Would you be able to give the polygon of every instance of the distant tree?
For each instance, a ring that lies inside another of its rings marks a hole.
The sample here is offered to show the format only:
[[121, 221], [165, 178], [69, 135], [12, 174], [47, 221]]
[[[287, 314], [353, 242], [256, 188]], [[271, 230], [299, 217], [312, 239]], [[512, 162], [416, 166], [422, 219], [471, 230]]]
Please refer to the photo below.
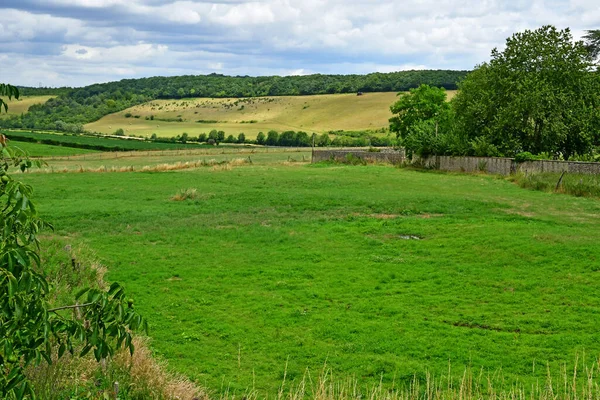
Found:
[[218, 145], [219, 143], [224, 141], [225, 139], [225, 132], [223, 131], [218, 131], [217, 134], [216, 144]]
[[207, 137], [206, 133], [201, 133], [198, 138], [198, 141], [201, 142], [205, 142], [207, 141]]
[[266, 141], [265, 134], [263, 132], [259, 132], [256, 139], [256, 143], [260, 145], [266, 144], [265, 143], [265, 139]]
[[208, 140], [212, 140], [214, 145], [215, 144], [216, 144], [218, 140], [218, 131], [214, 129], [210, 131], [208, 136]]
[[240, 133], [238, 136], [237, 142], [240, 143], [245, 143], [246, 139], [246, 138], [244, 133]]
[[58, 131], [63, 131], [63, 132], [67, 130], [67, 124], [63, 121], [59, 120], [55, 122], [55, 129]]
[[585, 45], [588, 51], [593, 59], [597, 59], [600, 55], [600, 29], [596, 30], [587, 30], [586, 35], [582, 36], [585, 41]]
[[228, 135], [226, 139], [223, 141], [226, 143], [236, 143], [236, 141], [235, 137], [231, 134], [229, 135]]
[[189, 137], [188, 133], [184, 132], [179, 139], [180, 142], [185, 144], [189, 139]]
[[279, 135], [277, 131], [272, 130], [268, 132], [267, 137], [265, 141], [265, 144], [271, 146], [277, 146], [279, 142]]
[[311, 146], [311, 140], [307, 133], [302, 131], [298, 132], [295, 137], [295, 145], [301, 147], [307, 147]]
[[573, 155], [590, 153], [593, 145], [598, 143], [598, 133], [600, 129], [600, 80], [598, 74], [590, 72], [593, 62], [590, 52], [583, 42], [574, 42], [569, 29], [559, 30], [552, 26], [545, 26], [536, 30], [517, 33], [506, 40], [506, 48], [502, 51], [493, 48], [490, 62], [483, 64], [470, 73], [460, 85], [460, 89], [453, 102], [460, 134], [463, 142], [472, 142], [483, 135], [486, 145], [493, 145], [502, 155], [511, 156], [526, 151], [536, 155], [543, 152], [567, 159]]
[[323, 133], [323, 134], [319, 136], [318, 140], [316, 141], [316, 145], [322, 147], [328, 146], [331, 144], [331, 140], [329, 134], [327, 133]]
[[278, 143], [279, 146], [295, 146], [296, 144], [296, 132], [292, 131], [286, 131], [282, 132], [279, 136]]
[[125, 133], [123, 129], [122, 128], [118, 128], [114, 133], [114, 135], [119, 136], [124, 136]]
[[156, 133], [152, 133], [151, 137], [149, 138], [152, 140], [156, 140], [158, 137]]

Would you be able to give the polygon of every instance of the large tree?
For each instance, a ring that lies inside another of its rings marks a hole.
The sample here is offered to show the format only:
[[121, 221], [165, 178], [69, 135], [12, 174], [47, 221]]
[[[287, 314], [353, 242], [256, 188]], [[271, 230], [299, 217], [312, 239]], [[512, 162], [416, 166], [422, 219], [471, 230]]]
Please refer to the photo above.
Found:
[[478, 138], [496, 146], [504, 155], [511, 156], [519, 152], [526, 151], [536, 154], [544, 152], [556, 157], [561, 156], [568, 158], [573, 155], [589, 153], [597, 142], [597, 133], [600, 126], [600, 84], [597, 74], [591, 73], [593, 62], [591, 55], [583, 42], [574, 42], [569, 29], [558, 30], [552, 26], [545, 26], [536, 30], [517, 33], [507, 39], [504, 51], [492, 50], [490, 62], [482, 64], [469, 74], [459, 86], [459, 92], [453, 101], [455, 108], [459, 131], [469, 140]]
[[450, 105], [446, 100], [447, 96], [445, 89], [422, 84], [417, 88], [413, 88], [407, 93], [399, 93], [400, 98], [389, 108], [394, 115], [390, 120], [390, 131], [395, 133], [410, 155], [415, 154], [424, 157], [429, 155], [446, 153], [448, 148], [448, 135], [452, 130], [453, 117]]
[[585, 40], [585, 44], [592, 58], [597, 59], [600, 55], [600, 29], [596, 30], [590, 30], [586, 31], [586, 35], [583, 36], [584, 40]]

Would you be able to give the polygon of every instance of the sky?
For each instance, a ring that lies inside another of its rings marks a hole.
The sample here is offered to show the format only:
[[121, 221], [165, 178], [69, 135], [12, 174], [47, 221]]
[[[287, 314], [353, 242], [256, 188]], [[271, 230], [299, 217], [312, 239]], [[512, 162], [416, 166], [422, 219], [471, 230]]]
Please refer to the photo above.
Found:
[[468, 70], [489, 59], [493, 47], [502, 48], [506, 38], [516, 32], [551, 24], [561, 29], [569, 27], [577, 40], [589, 29], [600, 29], [600, 5], [597, 0], [519, 0], [505, 1], [483, 0], [273, 0], [252, 1], [234, 0], [196, 1], [122, 0], [0, 0], [0, 82], [29, 86], [79, 86], [128, 78], [219, 73], [229, 75], [299, 75], [315, 73], [340, 74], [383, 72], [417, 69], [453, 69]]

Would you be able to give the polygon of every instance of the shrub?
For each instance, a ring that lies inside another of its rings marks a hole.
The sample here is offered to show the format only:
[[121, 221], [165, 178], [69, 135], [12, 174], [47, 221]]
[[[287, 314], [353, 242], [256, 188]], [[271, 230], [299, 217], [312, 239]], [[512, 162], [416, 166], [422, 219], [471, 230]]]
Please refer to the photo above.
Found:
[[516, 154], [514, 158], [516, 162], [520, 163], [528, 161], [533, 161], [539, 159], [539, 157], [537, 157], [531, 153], [529, 152], [521, 152], [517, 154]]

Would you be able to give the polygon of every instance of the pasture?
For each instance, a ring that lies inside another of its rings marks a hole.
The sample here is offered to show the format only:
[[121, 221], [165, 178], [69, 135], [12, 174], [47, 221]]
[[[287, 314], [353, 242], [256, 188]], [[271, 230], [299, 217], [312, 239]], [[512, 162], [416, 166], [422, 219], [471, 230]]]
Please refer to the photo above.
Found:
[[8, 105], [8, 112], [5, 112], [3, 108], [0, 114], [0, 118], [5, 118], [11, 115], [16, 115], [27, 112], [30, 107], [35, 104], [42, 104], [56, 96], [22, 96], [18, 99], [14, 98], [10, 100], [8, 98], [4, 98], [4, 100]]
[[[244, 98], [240, 99], [234, 98], [217, 99], [203, 98], [172, 100], [156, 100], [116, 113], [108, 115], [95, 122], [85, 125], [87, 130], [109, 134], [120, 128], [124, 129], [127, 134], [149, 136], [155, 133], [160, 137], [173, 137], [185, 132], [194, 137], [215, 129], [236, 136], [242, 132], [249, 138], [254, 139], [259, 131], [266, 133], [270, 130], [284, 131], [289, 130], [321, 133], [338, 130], [354, 131], [359, 130], [378, 130], [389, 126], [388, 120], [392, 115], [388, 107], [397, 99], [397, 94], [392, 92], [366, 93], [362, 96], [349, 94]], [[449, 97], [453, 96], [454, 92], [449, 92]]]
[[29, 142], [11, 141], [10, 146], [23, 150], [32, 157], [58, 157], [97, 153], [95, 150], [49, 145], [39, 143]]
[[[439, 375], [449, 370], [459, 379], [466, 366], [505, 378], [507, 386], [517, 381], [530, 385], [546, 376], [546, 365], [559, 372], [561, 363], [572, 364], [577, 355], [595, 358], [600, 350], [600, 311], [596, 289], [600, 283], [599, 259], [600, 209], [599, 200], [525, 190], [506, 180], [488, 176], [421, 172], [384, 166], [313, 165], [289, 161], [289, 154], [272, 152], [263, 160], [220, 168], [211, 167], [165, 172], [81, 173], [25, 174], [25, 180], [35, 186], [40, 212], [55, 225], [56, 232], [75, 245], [88, 245], [108, 268], [107, 280], [122, 282], [151, 326], [152, 349], [174, 369], [216, 392], [255, 390], [272, 397], [285, 376], [287, 382], [301, 379], [307, 368], [316, 377], [325, 364], [339, 377], [355, 377], [361, 384], [397, 386], [413, 379], [425, 380], [426, 371]], [[187, 201], [175, 196], [186, 189], [196, 189]], [[169, 155], [170, 162], [194, 155]], [[109, 159], [78, 162], [111, 163]]]

